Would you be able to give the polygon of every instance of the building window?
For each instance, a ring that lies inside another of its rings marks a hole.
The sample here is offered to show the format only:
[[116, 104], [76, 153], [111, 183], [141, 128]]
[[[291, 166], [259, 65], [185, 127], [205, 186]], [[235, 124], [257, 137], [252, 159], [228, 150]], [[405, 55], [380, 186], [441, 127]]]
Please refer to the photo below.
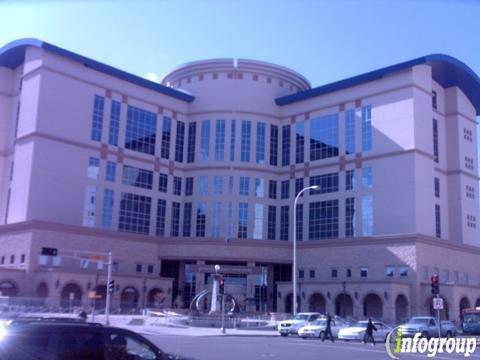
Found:
[[102, 214], [102, 228], [105, 229], [111, 229], [112, 227], [113, 208], [114, 196], [114, 191], [110, 189], [104, 189], [103, 205]]
[[[45, 260], [45, 264], [40, 263], [44, 261], [40, 261], [44, 259], [41, 258], [43, 257], [48, 260], [49, 259], [45, 256], [41, 255], [39, 257], [39, 264], [42, 265], [46, 265], [46, 261]], [[0, 263], [0, 265], [4, 265], [5, 263], [5, 256], [1, 256]]]
[[141, 273], [143, 270], [143, 265], [139, 263], [137, 263], [136, 266], [136, 272]]
[[345, 237], [354, 237], [355, 233], [355, 198], [351, 197], [353, 198], [346, 198], [345, 201]]
[[289, 206], [281, 206], [280, 221], [280, 240], [288, 240], [289, 236]]
[[472, 215], [467, 215], [467, 226], [471, 228], [476, 228], [476, 217]]
[[196, 225], [196, 236], [199, 237], [205, 237], [206, 216], [206, 204], [202, 202], [197, 204]]
[[339, 213], [338, 208], [338, 200], [326, 200], [328, 201], [315, 202], [309, 203], [309, 240], [315, 240], [333, 238], [337, 238], [339, 225], [338, 218]]
[[299, 269], [299, 273], [298, 275], [299, 279], [303, 279], [305, 276], [304, 271], [303, 269]]
[[267, 239], [270, 240], [276, 240], [276, 207], [274, 206], [268, 206], [268, 220]]
[[464, 138], [466, 141], [473, 142], [473, 132], [471, 130], [464, 128]]
[[439, 163], [439, 140], [438, 142], [439, 137], [438, 130], [438, 121], [435, 119], [433, 119], [433, 148], [434, 158], [435, 162]]
[[289, 197], [289, 190], [290, 180], [285, 180], [281, 182], [281, 199], [288, 199]]
[[216, 128], [215, 149], [215, 160], [219, 161], [223, 161], [224, 159], [225, 136], [225, 120], [221, 119], [217, 119], [216, 122]]
[[192, 207], [192, 202], [188, 202], [184, 204], [184, 208], [183, 227], [183, 237], [187, 237], [191, 236], [191, 227]]
[[194, 179], [193, 177], [188, 177], [186, 178], [185, 191], [185, 196], [191, 196], [193, 195]]
[[475, 188], [471, 186], [467, 185], [466, 186], [466, 197], [471, 199], [475, 199]]
[[[304, 187], [304, 177], [295, 179], [295, 195], [296, 197], [299, 193]], [[303, 196], [303, 192], [301, 196], [302, 198]]]
[[273, 180], [269, 180], [269, 198], [272, 199], [276, 199], [277, 197], [277, 182]]
[[434, 181], [434, 189], [435, 197], [439, 198], [440, 196], [440, 182], [439, 178], [436, 178], [435, 176]]
[[212, 218], [212, 223], [211, 236], [214, 237], [220, 237], [220, 230], [221, 210], [221, 203], [219, 202], [215, 202], [211, 205], [213, 205]]
[[135, 151], [153, 155], [155, 154], [156, 133], [157, 117], [156, 113], [149, 112], [132, 106], [128, 106], [125, 142], [125, 148]]
[[20, 263], [23, 264], [25, 263], [25, 254], [22, 254], [20, 259]]
[[303, 204], [297, 204], [296, 211], [296, 239], [300, 241], [303, 240]]
[[337, 192], [339, 191], [339, 173], [330, 173], [328, 174], [318, 175], [310, 177], [310, 186], [317, 185], [320, 187], [316, 190], [310, 190], [310, 195]]
[[399, 276], [402, 278], [408, 277], [408, 266], [400, 266], [399, 269]]
[[371, 105], [362, 107], [362, 151], [368, 151], [372, 150], [372, 128], [371, 109]]
[[107, 161], [106, 166], [106, 181], [108, 181], [115, 182], [116, 178], [116, 163], [111, 161]]
[[121, 195], [119, 221], [119, 231], [133, 233], [149, 235], [151, 204], [151, 198], [134, 194], [126, 193], [122, 193]]
[[226, 233], [227, 237], [227, 241], [233, 237], [233, 205], [231, 201], [227, 203], [227, 226], [226, 224], [227, 229]]
[[265, 189], [265, 179], [261, 178], [255, 178], [255, 197], [259, 198], [263, 198], [264, 197]]
[[433, 109], [437, 109], [437, 93], [436, 91], [432, 91], [432, 107]]
[[465, 156], [465, 168], [466, 168], [473, 171], [474, 169], [474, 160], [472, 158]]
[[350, 191], [355, 189], [355, 170], [353, 169], [349, 170], [347, 170], [345, 174], [346, 175], [345, 180], [345, 189], [346, 191]]
[[300, 121], [295, 124], [296, 141], [295, 152], [296, 156], [295, 157], [295, 161], [298, 165], [299, 164], [304, 162], [304, 155], [305, 141], [304, 122]]
[[176, 195], [181, 196], [182, 182], [182, 178], [177, 176], [174, 176], [173, 181], [173, 194]]
[[256, 239], [263, 239], [263, 233], [264, 211], [264, 207], [262, 204], [256, 203], [254, 205], [254, 225], [253, 238]]
[[181, 121], [177, 121], [176, 134], [175, 155], [175, 161], [182, 163], [183, 162], [184, 152], [185, 127], [185, 123]]
[[99, 178], [98, 177], [100, 164], [100, 160], [97, 158], [91, 157], [90, 156], [88, 165], [87, 174], [88, 178], [95, 179]]
[[351, 278], [352, 276], [352, 272], [351, 268], [346, 268], [346, 276], [347, 278]]
[[310, 139], [310, 161], [328, 158], [338, 156], [339, 154], [338, 146], [339, 140], [338, 114], [333, 114], [311, 120]]
[[336, 268], [332, 268], [334, 269], [331, 269], [331, 278], [337, 278], [338, 276], [338, 270]]
[[207, 177], [205, 176], [200, 176], [199, 179], [199, 194], [204, 196], [208, 195], [207, 181]]
[[350, 109], [345, 112], [345, 153], [346, 155], [355, 153], [355, 109]]
[[274, 125], [271, 125], [270, 130], [270, 165], [275, 166], [279, 165], [278, 164], [278, 126]]
[[154, 271], [154, 266], [152, 264], [148, 264], [147, 271], [148, 273], [152, 274]]
[[168, 184], [168, 175], [166, 174], [160, 173], [159, 176], [159, 182], [158, 191], [161, 192], [167, 192]]
[[360, 277], [364, 278], [368, 277], [368, 268], [366, 267], [362, 267], [360, 270]]
[[315, 271], [316, 270], [313, 269], [309, 270], [309, 277], [310, 279], [314, 279], [315, 277]]
[[200, 146], [200, 160], [203, 162], [207, 162], [209, 159], [210, 134], [210, 120], [202, 120], [201, 125]]
[[176, 202], [172, 202], [171, 226], [171, 230], [170, 235], [174, 237], [175, 237], [179, 236], [180, 216], [180, 203]]
[[113, 100], [112, 99], [111, 106], [110, 118], [109, 129], [109, 144], [114, 146], [118, 146], [119, 133], [120, 123], [120, 112], [121, 106], [120, 102]]
[[164, 236], [165, 234], [165, 230], [166, 210], [166, 201], [162, 199], [158, 199], [157, 204], [156, 225], [156, 235], [157, 237]]
[[240, 189], [239, 194], [242, 196], [248, 196], [249, 194], [249, 178], [244, 176], [241, 176], [240, 179]]
[[222, 195], [223, 191], [223, 177], [221, 176], [214, 176], [213, 179], [213, 194], [216, 195]]
[[123, 171], [122, 184], [147, 189], [152, 189], [153, 179], [153, 173], [152, 171], [134, 167], [133, 166], [123, 165]]
[[250, 160], [250, 154], [251, 132], [251, 122], [247, 120], [242, 120], [241, 123], [241, 159], [239, 159], [243, 162], [249, 162]]
[[373, 212], [373, 196], [371, 195], [367, 195], [362, 198], [362, 235], [365, 236], [372, 236], [373, 234], [373, 227], [374, 223]]
[[196, 122], [191, 122], [193, 123], [189, 123], [188, 132], [187, 156], [187, 163], [193, 163], [195, 160], [195, 156], [196, 136]]
[[440, 209], [440, 205], [436, 204], [435, 207], [435, 222], [436, 236], [437, 238], [441, 238], [441, 218]]
[[238, 223], [238, 238], [247, 238], [248, 224], [248, 203], [245, 203], [241, 202], [240, 204], [239, 202]]
[[230, 150], [230, 161], [234, 161], [235, 160], [236, 138], [236, 121], [232, 119], [231, 122], [231, 132], [230, 137], [231, 135]]
[[363, 179], [362, 177], [363, 182], [363, 186], [366, 188], [372, 188], [373, 186], [373, 172], [372, 167], [366, 167], [362, 169], [363, 175]]
[[95, 94], [94, 100], [93, 113], [92, 121], [91, 136], [91, 140], [97, 141], [101, 141], [102, 137], [103, 122], [104, 104], [104, 97]]
[[261, 122], [257, 122], [257, 133], [256, 154], [256, 163], [259, 164], [264, 164], [265, 162], [265, 145], [266, 127], [265, 123]]
[[290, 165], [290, 125], [284, 125], [282, 128], [282, 166], [285, 166]]
[[385, 276], [388, 277], [392, 278], [394, 277], [395, 267], [391, 266], [385, 266], [384, 271]]

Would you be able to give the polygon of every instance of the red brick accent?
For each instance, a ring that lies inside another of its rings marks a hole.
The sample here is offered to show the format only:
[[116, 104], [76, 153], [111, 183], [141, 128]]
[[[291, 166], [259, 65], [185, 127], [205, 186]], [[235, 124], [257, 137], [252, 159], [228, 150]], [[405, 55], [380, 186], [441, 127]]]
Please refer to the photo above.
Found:
[[112, 96], [112, 91], [108, 89], [107, 88], [105, 96], [110, 99]]
[[122, 164], [123, 164], [124, 156], [124, 149], [122, 148], [118, 148], [117, 157], [117, 163]]
[[290, 123], [293, 124], [296, 122], [296, 116], [294, 115], [290, 117]]
[[100, 152], [100, 156], [102, 160], [106, 160], [107, 158], [108, 150], [108, 146], [109, 145], [101, 143], [103, 144], [101, 144]]
[[164, 108], [160, 106], [158, 106], [157, 111], [158, 114], [163, 115]]
[[308, 178], [310, 176], [310, 172], [309, 163], [307, 162], [305, 163], [304, 164], [304, 178]]
[[339, 105], [339, 112], [345, 111], [345, 104], [343, 103]]
[[355, 107], [357, 108], [361, 107], [361, 99], [356, 99], [355, 102]]
[[295, 179], [295, 169], [296, 171], [295, 165], [290, 165], [290, 179]]
[[169, 162], [168, 170], [170, 175], [174, 175], [174, 162], [172, 161]]
[[173, 119], [177, 119], [177, 112], [175, 111], [173, 111], [172, 116]]
[[122, 103], [123, 103], [127, 104], [128, 102], [128, 97], [126, 95], [122, 95]]
[[355, 156], [355, 167], [358, 169], [362, 167], [362, 154], [360, 153], [356, 153]]
[[154, 170], [155, 172], [159, 172], [160, 170], [160, 159], [159, 157], [155, 157], [154, 162]]

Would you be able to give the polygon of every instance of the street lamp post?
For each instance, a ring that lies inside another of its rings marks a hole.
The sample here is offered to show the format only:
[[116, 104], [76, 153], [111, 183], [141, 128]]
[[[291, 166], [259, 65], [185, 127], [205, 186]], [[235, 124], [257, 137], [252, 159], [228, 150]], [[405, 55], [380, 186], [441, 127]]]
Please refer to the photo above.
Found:
[[299, 191], [295, 198], [294, 202], [293, 217], [293, 228], [294, 226], [293, 233], [293, 266], [292, 270], [293, 274], [293, 315], [295, 316], [297, 312], [297, 276], [296, 253], [296, 210], [297, 202], [299, 198], [303, 192], [310, 189], [315, 190], [319, 188], [318, 184], [312, 186], [306, 187]]
[[[225, 334], [226, 333], [225, 322], [225, 296], [224, 292], [220, 294], [221, 296], [222, 301], [221, 304], [221, 330], [222, 334]], [[221, 279], [224, 276], [220, 273], [219, 272], [221, 268], [218, 264], [214, 266], [214, 267], [217, 279], [217, 281]], [[213, 300], [216, 301], [216, 300], [217, 299]]]

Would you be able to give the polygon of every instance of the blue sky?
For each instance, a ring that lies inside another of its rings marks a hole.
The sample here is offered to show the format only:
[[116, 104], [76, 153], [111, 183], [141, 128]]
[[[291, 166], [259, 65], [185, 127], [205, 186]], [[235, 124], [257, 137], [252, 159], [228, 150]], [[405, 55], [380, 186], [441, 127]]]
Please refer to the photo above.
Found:
[[458, 58], [480, 75], [480, 0], [335, 0], [330, 1], [298, 0], [243, 0], [232, 1], [210, 0], [140, 1], [120, 1], [0, 0], [0, 46], [18, 38], [35, 37], [141, 76], [156, 74], [159, 78], [177, 65], [200, 59], [224, 57], [249, 58], [271, 62], [292, 68], [307, 77], [314, 87], [431, 53], [444, 53]]

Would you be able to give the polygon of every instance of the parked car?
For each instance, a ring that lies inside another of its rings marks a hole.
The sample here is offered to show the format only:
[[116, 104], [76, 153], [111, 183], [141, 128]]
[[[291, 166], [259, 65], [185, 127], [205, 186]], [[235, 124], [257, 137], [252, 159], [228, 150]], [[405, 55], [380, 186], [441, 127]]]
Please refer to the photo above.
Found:
[[[356, 323], [351, 326], [340, 329], [338, 335], [339, 339], [348, 341], [352, 340], [356, 340], [363, 341], [368, 322], [368, 320], [364, 320]], [[391, 327], [383, 322], [379, 321], [372, 321], [377, 330], [373, 332], [373, 336], [376, 341], [385, 342], [388, 334], [392, 329]]]
[[113, 327], [77, 323], [35, 321], [27, 322], [18, 322], [13, 326], [4, 326], [0, 340], [0, 360], [20, 360], [33, 359], [37, 360], [50, 359], [78, 359], [101, 360], [131, 359], [140, 360], [146, 359], [151, 360], [187, 360], [186, 358], [166, 353], [161, 350], [154, 344], [142, 336], [132, 331]]
[[[326, 328], [327, 322], [326, 318], [321, 318], [314, 321], [308, 325], [301, 327], [298, 331], [298, 335], [304, 338], [313, 337], [322, 338]], [[338, 317], [332, 318], [331, 328], [333, 337], [338, 337], [338, 333], [340, 329], [348, 327], [349, 323], [345, 320]]]
[[[436, 317], [426, 316], [415, 316], [408, 320], [406, 324], [400, 326], [399, 328], [402, 332], [402, 336], [409, 337], [413, 337], [415, 334], [420, 333], [422, 337], [438, 337], [438, 325]], [[451, 337], [457, 335], [457, 329], [455, 325], [450, 321], [441, 321], [441, 336]]]
[[462, 324], [463, 332], [467, 334], [480, 334], [480, 307], [475, 307], [477, 308], [469, 309], [464, 309], [463, 312], [463, 322]]
[[320, 313], [316, 312], [306, 312], [304, 313], [298, 313], [291, 319], [282, 321], [278, 324], [277, 328], [281, 336], [287, 336], [291, 334], [298, 335], [298, 330], [302, 327], [316, 320], [325, 316]]

